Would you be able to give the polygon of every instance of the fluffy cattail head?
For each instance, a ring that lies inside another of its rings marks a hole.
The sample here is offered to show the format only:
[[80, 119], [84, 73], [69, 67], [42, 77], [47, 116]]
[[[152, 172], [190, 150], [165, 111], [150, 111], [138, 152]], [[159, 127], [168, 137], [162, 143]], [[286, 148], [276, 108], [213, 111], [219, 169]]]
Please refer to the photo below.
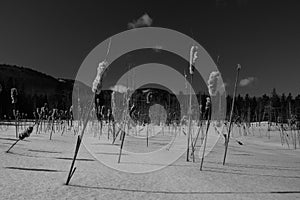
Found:
[[219, 76], [220, 78], [220, 73], [217, 71], [212, 71], [210, 74], [209, 78], [207, 84], [208, 82], [208, 88], [210, 96], [215, 96], [217, 91], [217, 87]]
[[206, 103], [205, 110], [208, 110], [210, 108], [211, 102], [210, 98], [208, 96], [206, 99]]
[[33, 130], [33, 127], [31, 126], [29, 127], [23, 132], [19, 134], [19, 139], [22, 140], [27, 137], [29, 137]]
[[198, 53], [197, 49], [198, 51], [198, 46], [192, 46], [190, 50], [190, 60], [189, 65], [190, 63], [189, 68], [190, 75], [191, 74], [193, 74], [194, 70], [193, 64], [194, 65], [197, 58], [198, 58], [197, 53]]
[[16, 88], [11, 88], [11, 94], [12, 104], [17, 103], [17, 97], [18, 93]]
[[100, 62], [97, 69], [97, 73], [96, 77], [93, 82], [92, 90], [93, 92], [98, 94], [100, 93], [101, 85], [102, 77], [105, 70], [108, 65], [108, 62], [107, 61], [104, 61]]
[[116, 102], [115, 91], [113, 91], [112, 94], [111, 98], [111, 102], [112, 114], [115, 115], [116, 113]]

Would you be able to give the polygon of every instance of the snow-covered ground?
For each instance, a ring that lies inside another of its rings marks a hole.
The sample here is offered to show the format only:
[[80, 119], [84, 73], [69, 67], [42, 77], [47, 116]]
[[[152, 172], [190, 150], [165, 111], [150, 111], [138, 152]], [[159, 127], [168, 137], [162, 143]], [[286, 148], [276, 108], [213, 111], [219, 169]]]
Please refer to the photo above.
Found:
[[[116, 140], [114, 152], [108, 152], [112, 146], [104, 132], [100, 138], [93, 133], [93, 128], [88, 128], [89, 132], [85, 136], [85, 144], [81, 147], [76, 165], [77, 169], [68, 187], [65, 184], [72, 158], [77, 137], [75, 136], [73, 131], [68, 131], [63, 134], [55, 133], [49, 141], [49, 132], [37, 134], [34, 131], [30, 137], [18, 143], [9, 153], [4, 153], [15, 140], [15, 131], [13, 127], [6, 129], [0, 129], [0, 199], [300, 199], [300, 149], [288, 149], [287, 145], [282, 146], [279, 131], [267, 132], [267, 127], [259, 127], [250, 128], [245, 136], [241, 129], [234, 128], [233, 135], [229, 145], [226, 166], [222, 165], [224, 150], [224, 139], [220, 136], [215, 146], [213, 142], [215, 138], [208, 142], [211, 147], [210, 153], [205, 157], [203, 171], [199, 171], [201, 150], [200, 145], [200, 135], [197, 149], [195, 162], [186, 162], [186, 152], [168, 166], [151, 172], [138, 174], [119, 171], [107, 166], [95, 158], [95, 153], [99, 152], [103, 160], [112, 157], [113, 162], [117, 162], [120, 139]], [[141, 130], [140, 137], [135, 137], [134, 132], [125, 137], [124, 150], [120, 165], [126, 165], [130, 169], [142, 164], [126, 162], [126, 152], [140, 152], [147, 153], [155, 151], [167, 151], [163, 148], [174, 140], [174, 130], [166, 128], [161, 133], [161, 127], [153, 127], [153, 133], [149, 134], [149, 146], [146, 146], [145, 130]], [[152, 164], [158, 164], [145, 159], [144, 168]], [[218, 136], [212, 127], [209, 132], [210, 136]], [[235, 139], [241, 140], [245, 145], [239, 145]], [[181, 147], [174, 144], [169, 150]], [[90, 147], [94, 144], [101, 147], [94, 149]], [[198, 132], [195, 128], [193, 136]], [[163, 163], [164, 160], [157, 160]], [[185, 135], [181, 133], [181, 138]]]

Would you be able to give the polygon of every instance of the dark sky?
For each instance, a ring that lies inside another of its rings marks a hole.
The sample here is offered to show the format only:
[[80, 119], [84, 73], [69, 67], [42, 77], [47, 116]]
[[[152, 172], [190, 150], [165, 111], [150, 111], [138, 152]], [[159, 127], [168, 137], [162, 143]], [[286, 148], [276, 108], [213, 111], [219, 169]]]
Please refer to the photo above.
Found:
[[236, 64], [240, 63], [242, 67], [240, 78], [250, 80], [250, 84], [239, 88], [239, 92], [243, 94], [258, 95], [271, 92], [272, 88], [276, 88], [278, 93], [291, 93], [295, 95], [300, 93], [300, 4], [297, 0], [276, 1], [272, 0], [205, 0], [198, 3], [190, 1], [94, 1], [27, 1], [1, 0], [0, 5], [0, 63], [14, 64], [31, 68], [56, 77], [74, 78], [83, 60], [92, 49], [104, 40], [111, 36], [127, 29], [127, 24], [147, 12], [153, 20], [152, 26], [174, 29], [192, 37], [200, 43], [208, 52], [215, 61], [220, 54], [220, 70], [227, 85], [227, 92], [232, 93], [235, 75]]

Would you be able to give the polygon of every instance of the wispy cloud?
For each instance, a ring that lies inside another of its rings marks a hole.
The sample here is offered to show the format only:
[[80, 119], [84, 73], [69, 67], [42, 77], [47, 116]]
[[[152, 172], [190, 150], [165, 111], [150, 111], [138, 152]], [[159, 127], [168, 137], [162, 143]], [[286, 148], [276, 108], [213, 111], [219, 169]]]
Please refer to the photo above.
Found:
[[162, 51], [163, 49], [163, 47], [159, 45], [156, 45], [153, 49], [156, 53], [157, 51], [157, 53]]
[[131, 89], [127, 87], [122, 85], [116, 85], [110, 88], [110, 90], [112, 90], [116, 92], [123, 93], [125, 93], [129, 90]]
[[239, 85], [242, 87], [248, 86], [248, 85], [252, 84], [255, 80], [257, 78], [253, 77], [249, 77], [241, 80], [240, 81]]
[[146, 13], [137, 20], [133, 20], [135, 21], [128, 23], [128, 28], [131, 29], [142, 27], [144, 27], [151, 26], [153, 21], [147, 13]]

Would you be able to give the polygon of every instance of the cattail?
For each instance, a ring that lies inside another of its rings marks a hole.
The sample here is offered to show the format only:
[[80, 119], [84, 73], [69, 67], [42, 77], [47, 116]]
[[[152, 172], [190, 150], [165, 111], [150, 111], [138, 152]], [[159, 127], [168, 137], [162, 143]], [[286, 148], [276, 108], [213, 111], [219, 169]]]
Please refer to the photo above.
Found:
[[15, 123], [16, 137], [18, 137], [18, 121], [17, 106], [17, 97], [18, 93], [16, 88], [11, 88], [11, 97], [12, 101], [13, 109], [12, 109], [14, 117], [15, 117]]
[[200, 167], [200, 171], [202, 171], [203, 164], [204, 160], [205, 152], [207, 141], [208, 134], [210, 123], [210, 116], [211, 118], [210, 113], [211, 101], [209, 97], [207, 97], [206, 100], [205, 112], [208, 114], [206, 128], [205, 136], [204, 140], [203, 149], [201, 161]]
[[[191, 135], [191, 125], [192, 121], [191, 117], [192, 113], [192, 88], [190, 85], [189, 91], [190, 89], [189, 102], [189, 107], [188, 111], [189, 117], [188, 134], [187, 141], [187, 159], [185, 160], [189, 161], [189, 150]], [[190, 74], [191, 76], [194, 72], [194, 64], [197, 58], [197, 51], [198, 47], [196, 46], [192, 46], [190, 50], [190, 54], [189, 69]], [[192, 75], [191, 77], [191, 85], [192, 83]]]
[[96, 77], [93, 82], [92, 90], [93, 92], [98, 94], [100, 93], [100, 89], [102, 85], [102, 77], [105, 70], [108, 65], [108, 62], [107, 61], [103, 61], [101, 62], [100, 62], [97, 69], [97, 73]]
[[[87, 126], [89, 120], [89, 116], [93, 107], [93, 103], [92, 102], [88, 108], [87, 112], [80, 135], [78, 135], [77, 143], [75, 149], [74, 155], [70, 169], [67, 180], [66, 185], [68, 185], [70, 180], [73, 175], [76, 168], [73, 168], [74, 166], [81, 143], [82, 140], [84, 135], [84, 132]], [[102, 84], [102, 80], [104, 72], [108, 65], [108, 63], [105, 59], [104, 61], [100, 62], [97, 69], [97, 73], [96, 77], [93, 82], [92, 89], [93, 93], [92, 100], [93, 101], [96, 96], [97, 93], [98, 95], [101, 91]], [[108, 54], [110, 47], [110, 42], [109, 45], [107, 53]]]
[[206, 111], [210, 108], [211, 102], [210, 98], [208, 96], [206, 99], [206, 104], [205, 109]]
[[223, 161], [223, 165], [225, 165], [225, 164], [227, 153], [229, 141], [230, 138], [231, 128], [233, 121], [232, 122], [234, 108], [235, 104], [235, 100], [237, 88], [237, 84], [239, 76], [239, 72], [241, 68], [241, 66], [239, 63], [237, 66], [236, 72], [237, 70], [235, 83], [234, 87], [233, 98], [231, 109], [229, 122], [230, 122], [229, 126], [227, 139], [225, 141], [225, 149]]
[[215, 96], [217, 91], [217, 87], [219, 76], [220, 78], [220, 73], [217, 71], [212, 71], [210, 74], [209, 78], [207, 82], [208, 84], [208, 88], [210, 96]]
[[113, 91], [112, 93], [111, 102], [112, 114], [115, 118], [116, 114], [116, 102], [115, 95], [115, 91]]
[[194, 65], [197, 58], [198, 58], [197, 53], [198, 53], [197, 49], [198, 51], [198, 46], [192, 46], [190, 50], [190, 55], [189, 70], [190, 74], [193, 74], [194, 72], [194, 68], [193, 64]]
[[23, 132], [19, 134], [19, 139], [22, 140], [26, 138], [27, 137], [29, 137], [33, 130], [33, 126], [28, 127], [24, 132]]
[[17, 102], [17, 97], [18, 93], [16, 88], [11, 88], [11, 94], [12, 104], [18, 103]]
[[29, 127], [23, 132], [19, 134], [19, 138], [20, 139], [16, 140], [16, 142], [12, 144], [8, 150], [5, 152], [7, 153], [20, 141], [26, 138], [27, 137], [29, 137], [33, 130], [33, 127], [35, 124], [34, 125]]

